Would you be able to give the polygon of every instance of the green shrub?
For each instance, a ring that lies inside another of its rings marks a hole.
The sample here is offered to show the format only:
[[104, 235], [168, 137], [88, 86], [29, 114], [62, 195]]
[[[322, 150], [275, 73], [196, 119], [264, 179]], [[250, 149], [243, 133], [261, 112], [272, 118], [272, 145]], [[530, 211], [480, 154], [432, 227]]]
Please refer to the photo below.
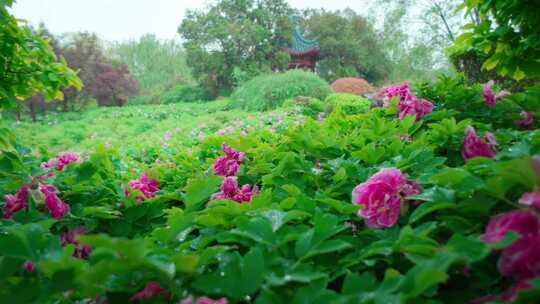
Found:
[[331, 87], [322, 79], [313, 73], [299, 70], [295, 70], [280, 74], [262, 75], [254, 78], [248, 81], [237, 89], [231, 97], [231, 106], [234, 108], [242, 108], [248, 110], [262, 111], [267, 110], [274, 109], [280, 106], [288, 99], [300, 96], [311, 97], [323, 99], [332, 92]]
[[369, 111], [371, 103], [369, 100], [363, 97], [351, 94], [345, 93], [337, 93], [328, 96], [325, 100], [326, 112], [329, 113], [338, 107], [342, 109], [344, 113], [351, 114], [355, 114], [364, 113]]
[[325, 111], [325, 107], [323, 102], [316, 98], [306, 97], [300, 96], [302, 97], [296, 97], [288, 100], [284, 102], [283, 107], [286, 108], [299, 108], [302, 115], [313, 117], [315, 118], [320, 113]]
[[193, 85], [185, 85], [181, 86], [177, 86], [169, 91], [163, 93], [161, 100], [162, 103], [167, 104], [181, 102], [190, 102], [205, 101], [209, 100], [203, 89], [199, 86]]
[[127, 104], [131, 106], [147, 105], [158, 104], [160, 103], [159, 96], [154, 94], [150, 94], [152, 95], [143, 95], [130, 97]]

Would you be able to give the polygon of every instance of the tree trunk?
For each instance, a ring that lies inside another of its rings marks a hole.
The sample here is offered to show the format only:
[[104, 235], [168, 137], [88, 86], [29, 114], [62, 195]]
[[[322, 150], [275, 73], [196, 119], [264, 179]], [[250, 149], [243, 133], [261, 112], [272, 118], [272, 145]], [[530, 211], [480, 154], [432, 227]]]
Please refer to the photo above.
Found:
[[35, 105], [35, 101], [33, 100], [29, 102], [30, 114], [33, 122], [36, 122], [37, 121], [36, 116]]

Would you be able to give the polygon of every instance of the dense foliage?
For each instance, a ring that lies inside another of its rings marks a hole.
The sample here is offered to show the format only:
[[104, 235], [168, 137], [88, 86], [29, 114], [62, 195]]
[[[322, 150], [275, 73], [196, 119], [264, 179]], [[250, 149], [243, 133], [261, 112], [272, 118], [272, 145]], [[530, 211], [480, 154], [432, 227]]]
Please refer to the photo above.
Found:
[[300, 96], [311, 97], [323, 99], [332, 92], [330, 86], [322, 79], [313, 73], [299, 70], [295, 70], [277, 74], [263, 75], [253, 78], [236, 89], [231, 98], [232, 99], [231, 106], [235, 108], [241, 108], [247, 110], [253, 110], [260, 111], [274, 109], [282, 105], [288, 99]]
[[62, 99], [63, 95], [60, 89], [65, 86], [73, 86], [80, 89], [81, 84], [75, 72], [67, 67], [63, 59], [59, 61], [50, 45], [45, 39], [28, 28], [23, 28], [19, 25], [19, 21], [8, 12], [7, 8], [13, 4], [13, 0], [0, 1], [0, 104], [0, 109], [16, 106], [16, 100], [31, 96], [39, 92], [43, 93], [46, 99]]
[[192, 83], [190, 70], [187, 66], [185, 53], [180, 44], [174, 40], [159, 40], [155, 35], [147, 34], [137, 40], [117, 43], [112, 47], [113, 57], [123, 63], [127, 64], [132, 75], [139, 83], [143, 92], [147, 94], [154, 93], [159, 93], [179, 85]]
[[190, 102], [205, 101], [210, 99], [205, 92], [203, 88], [197, 85], [183, 85], [181, 86], [177, 86], [166, 92], [162, 96], [162, 103], [169, 104], [167, 103], [186, 102]]
[[371, 106], [371, 101], [363, 97], [347, 93], [335, 93], [337, 94], [332, 94], [327, 97], [324, 102], [326, 108], [326, 112], [330, 113], [334, 111], [334, 109], [338, 108], [347, 114], [358, 114], [367, 112]]
[[352, 10], [336, 11], [336, 12], [321, 10], [309, 10], [304, 13], [305, 17], [305, 29], [310, 38], [316, 39], [320, 45], [320, 59], [318, 63], [317, 72], [320, 76], [330, 82], [342, 77], [362, 77], [371, 82], [380, 82], [388, 76], [390, 65], [379, 38], [377, 32], [369, 21]]
[[[514, 121], [491, 120], [498, 110], [482, 87], [469, 88], [456, 84], [446, 87], [442, 82], [413, 94], [407, 84], [385, 89], [383, 94], [388, 107], [350, 116], [338, 109], [321, 122], [309, 119], [276, 132], [262, 127], [245, 134], [225, 131], [199, 139], [201, 143], [161, 147], [169, 153], [135, 158], [101, 147], [88, 154], [62, 153], [43, 164], [11, 141], [7, 130], [2, 130], [3, 142], [1, 194], [9, 194], [4, 205], [0, 238], [1, 302], [37, 302], [41, 303], [89, 301], [123, 303], [129, 300], [162, 303], [204, 296], [230, 303], [462, 303], [475, 299], [480, 301], [514, 299], [523, 304], [539, 299], [537, 246], [538, 218], [534, 211], [540, 176], [531, 155], [540, 153], [540, 133]], [[483, 102], [486, 112], [471, 117], [459, 102], [475, 90], [476, 95], [466, 98], [472, 103]], [[401, 114], [422, 110], [408, 107], [429, 103], [415, 95], [431, 97], [436, 109], [411, 116]], [[536, 90], [507, 98], [517, 101], [527, 99], [538, 100]], [[165, 134], [163, 140], [168, 141], [173, 134]], [[513, 253], [521, 257], [514, 262]]]
[[537, 78], [540, 74], [540, 63], [538, 59], [540, 55], [540, 12], [537, 1], [515, 1], [482, 0], [478, 1], [464, 1], [462, 7], [466, 9], [467, 13], [476, 15], [477, 22], [466, 26], [469, 30], [460, 36], [451, 50], [456, 53], [466, 52], [472, 50], [486, 54], [488, 57], [483, 64], [483, 68], [489, 70], [495, 70], [502, 76], [509, 76], [518, 80], [526, 78]]

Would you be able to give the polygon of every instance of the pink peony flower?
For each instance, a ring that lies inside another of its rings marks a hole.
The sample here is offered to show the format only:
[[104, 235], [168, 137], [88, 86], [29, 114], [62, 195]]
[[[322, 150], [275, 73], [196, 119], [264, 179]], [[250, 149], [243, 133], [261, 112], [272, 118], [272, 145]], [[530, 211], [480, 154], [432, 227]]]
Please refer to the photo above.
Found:
[[405, 175], [398, 169], [392, 167], [387, 169], [383, 169], [373, 176], [367, 181], [356, 186], [352, 192], [352, 203], [364, 206], [359, 210], [358, 215], [364, 219], [368, 227], [373, 228], [384, 228], [394, 226], [398, 220], [401, 210], [402, 199], [407, 196], [421, 193], [421, 188], [415, 183], [407, 180]]
[[45, 198], [45, 206], [49, 211], [52, 217], [56, 219], [60, 219], [68, 213], [70, 209], [69, 205], [63, 202], [57, 195], [58, 190], [54, 186], [50, 185], [40, 184], [38, 189], [44, 194]]
[[408, 81], [404, 81], [401, 85], [391, 86], [383, 88], [383, 90], [378, 94], [383, 97], [384, 105], [388, 106], [392, 98], [396, 97], [396, 96], [400, 98], [400, 101], [407, 100], [414, 96], [411, 90], [410, 90]]
[[514, 278], [518, 280], [522, 280], [540, 276], [540, 235], [527, 235], [522, 237], [507, 247], [503, 249], [501, 256], [498, 262], [498, 268], [500, 273], [505, 276]]
[[463, 159], [466, 160], [476, 157], [493, 157], [497, 154], [496, 146], [497, 148], [497, 143], [493, 134], [487, 131], [483, 139], [478, 137], [473, 127], [469, 127], [466, 134], [461, 152]]
[[210, 200], [226, 199], [235, 201], [239, 203], [251, 202], [253, 195], [258, 194], [258, 187], [256, 186], [251, 187], [250, 185], [246, 184], [239, 188], [236, 176], [230, 176], [225, 178], [220, 188], [221, 192], [215, 193]]
[[64, 167], [71, 163], [73, 163], [80, 162], [80, 158], [76, 153], [72, 152], [62, 152], [57, 155], [57, 157], [48, 160], [48, 161], [41, 164], [41, 168], [46, 171], [49, 171], [53, 169], [51, 168], [56, 168], [57, 171], [62, 171]]
[[392, 86], [384, 88], [379, 94], [383, 97], [384, 106], [389, 106], [391, 99], [395, 97], [399, 97], [398, 110], [398, 118], [403, 119], [407, 116], [415, 116], [417, 121], [426, 115], [433, 111], [434, 105], [430, 102], [426, 100], [418, 98], [414, 95], [410, 89], [407, 81], [404, 81], [402, 85]]
[[540, 230], [540, 221], [533, 213], [527, 210], [515, 210], [492, 217], [486, 227], [484, 235], [482, 237], [485, 242], [491, 243], [499, 241], [503, 239], [508, 231], [512, 231], [524, 236], [534, 236], [539, 234]]
[[516, 122], [516, 124], [522, 127], [529, 127], [533, 125], [535, 120], [535, 116], [533, 113], [525, 111], [522, 111], [520, 114], [521, 119], [520, 120]]
[[248, 134], [248, 132], [244, 130], [241, 130], [240, 133], [241, 136], [247, 136]]
[[129, 196], [129, 192], [128, 188], [141, 192], [143, 194], [136, 197], [136, 202], [141, 202], [146, 199], [154, 197], [156, 192], [159, 191], [159, 186], [158, 181], [149, 178], [147, 174], [143, 173], [139, 179], [132, 180], [128, 182], [128, 187], [124, 191], [126, 196]]
[[495, 81], [491, 80], [489, 82], [483, 85], [483, 92], [484, 100], [487, 106], [490, 107], [495, 107], [497, 99], [495, 94], [492, 89], [493, 84], [494, 86], [494, 82]]
[[228, 302], [226, 298], [222, 298], [217, 300], [215, 300], [205, 297], [200, 297], [202, 298], [198, 298], [194, 303], [193, 298], [187, 298], [179, 302], [178, 304], [228, 304]]
[[169, 141], [171, 139], [173, 134], [172, 133], [170, 130], [167, 130], [164, 134], [162, 139], [164, 139], [162, 140], [166, 142]]
[[75, 247], [73, 254], [73, 256], [83, 259], [87, 259], [92, 249], [88, 246], [80, 244], [76, 239], [77, 235], [82, 235], [86, 233], [86, 229], [83, 227], [78, 227], [63, 233], [62, 232], [61, 239], [62, 246], [66, 246], [72, 243]]
[[510, 92], [504, 90], [496, 94], [494, 92], [492, 88], [492, 87], [495, 83], [492, 79], [485, 84], [483, 86], [483, 94], [484, 100], [487, 106], [492, 108], [495, 107], [498, 100], [510, 95]]
[[220, 157], [216, 159], [216, 160], [213, 167], [215, 174], [219, 176], [235, 176], [240, 168], [240, 164], [237, 160], [231, 159], [229, 159], [225, 157]]
[[45, 171], [49, 171], [56, 166], [57, 160], [56, 158], [51, 158], [53, 159], [50, 159], [46, 162], [41, 163], [40, 167]]
[[537, 209], [536, 210], [540, 211], [540, 189], [535, 189], [535, 191], [531, 192], [524, 193], [520, 199], [519, 202], [521, 205], [531, 206]]
[[222, 151], [224, 152], [225, 156], [217, 158], [213, 166], [214, 171], [216, 175], [225, 177], [230, 176], [235, 176], [240, 168], [240, 164], [244, 162], [245, 154], [242, 152], [240, 152], [233, 149], [227, 144], [222, 144]]
[[35, 266], [33, 262], [31, 261], [25, 261], [23, 265], [23, 269], [28, 272], [34, 272], [35, 268]]
[[3, 207], [3, 214], [4, 218], [8, 219], [12, 218], [13, 214], [27, 207], [28, 194], [28, 190], [29, 190], [27, 186], [24, 186], [19, 189], [15, 195], [5, 195], [5, 203]]
[[170, 298], [170, 294], [164, 289], [159, 286], [158, 283], [151, 281], [153, 282], [148, 282], [144, 289], [142, 291], [138, 292], [131, 297], [130, 297], [129, 301], [137, 301], [149, 299], [162, 295], [163, 295], [167, 298]]
[[412, 96], [407, 99], [401, 100], [398, 105], [398, 118], [403, 119], [407, 116], [415, 116], [417, 122], [423, 117], [433, 111], [434, 105], [430, 102], [423, 99], [419, 99], [414, 96]]
[[57, 159], [56, 169], [59, 171], [62, 171], [64, 167], [71, 163], [80, 162], [80, 158], [79, 157], [76, 153], [70, 152], [62, 152], [58, 154]]

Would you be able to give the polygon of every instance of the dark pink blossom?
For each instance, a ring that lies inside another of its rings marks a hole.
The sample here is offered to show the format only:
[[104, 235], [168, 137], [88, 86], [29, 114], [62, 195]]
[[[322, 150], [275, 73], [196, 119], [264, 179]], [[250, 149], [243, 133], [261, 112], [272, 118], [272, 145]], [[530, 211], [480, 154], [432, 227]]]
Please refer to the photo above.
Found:
[[433, 111], [434, 105], [430, 102], [424, 99], [420, 99], [414, 96], [412, 96], [407, 99], [401, 100], [398, 105], [398, 118], [403, 119], [407, 116], [415, 116], [417, 122], [421, 119], [426, 115]]
[[65, 168], [64, 167], [71, 163], [75, 163], [80, 162], [80, 158], [76, 153], [72, 152], [62, 152], [57, 155], [57, 157], [48, 160], [48, 161], [41, 164], [41, 168], [46, 171], [50, 171], [52, 168], [56, 168], [57, 171], [61, 171]]
[[476, 157], [487, 157], [491, 158], [495, 156], [497, 152], [497, 143], [495, 138], [493, 134], [487, 131], [484, 138], [480, 138], [473, 127], [468, 127], [466, 136], [465, 136], [461, 152], [463, 159], [466, 160]]
[[158, 283], [151, 281], [153, 282], [148, 282], [144, 289], [142, 291], [138, 292], [131, 297], [130, 297], [129, 301], [137, 301], [149, 299], [154, 298], [158, 296], [163, 295], [167, 298], [170, 298], [170, 294], [164, 289], [159, 286]]
[[497, 242], [503, 239], [508, 231], [512, 231], [524, 236], [535, 236], [539, 234], [540, 230], [540, 221], [533, 213], [527, 210], [514, 210], [491, 218], [486, 228], [483, 236], [483, 240], [489, 243]]
[[540, 211], [540, 189], [535, 189], [535, 191], [531, 192], [524, 193], [520, 199], [519, 202], [520, 204], [533, 207], [537, 210]]
[[522, 236], [521, 238], [505, 248], [503, 250], [498, 262], [498, 268], [500, 273], [505, 276], [520, 280], [527, 279], [540, 276], [540, 235], [530, 235]]
[[70, 244], [74, 245], [75, 249], [72, 256], [83, 259], [87, 259], [92, 249], [88, 246], [80, 244], [78, 240], [76, 240], [76, 236], [82, 235], [86, 233], [86, 229], [82, 227], [78, 227], [63, 233], [62, 232], [61, 239], [62, 246], [66, 246]]
[[158, 190], [159, 192], [159, 185], [158, 181], [149, 178], [147, 174], [143, 173], [139, 179], [132, 180], [128, 182], [128, 187], [124, 191], [126, 196], [128, 196], [129, 192], [128, 188], [141, 192], [143, 194], [136, 197], [136, 202], [141, 202], [149, 198], [153, 198]]
[[244, 162], [245, 154], [242, 152], [240, 152], [233, 149], [227, 144], [222, 144], [222, 150], [225, 156], [217, 158], [213, 166], [214, 171], [216, 175], [226, 177], [231, 176], [235, 176], [240, 168], [240, 164]]
[[79, 156], [75, 153], [71, 152], [62, 152], [58, 154], [57, 159], [56, 169], [59, 171], [62, 171], [64, 167], [71, 163], [79, 162], [80, 160]]
[[240, 167], [240, 163], [236, 160], [232, 159], [229, 159], [225, 157], [220, 157], [216, 159], [216, 160], [213, 167], [216, 175], [221, 176], [227, 177], [228, 176], [235, 176], [237, 173]]
[[496, 96], [492, 89], [493, 84], [494, 86], [494, 81], [492, 80], [487, 83], [483, 85], [483, 92], [484, 100], [487, 106], [490, 107], [495, 107], [496, 103]]
[[510, 95], [510, 92], [504, 90], [496, 94], [495, 93], [492, 88], [495, 83], [492, 79], [485, 84], [483, 86], [483, 93], [484, 101], [488, 107], [495, 107], [498, 100]]
[[522, 127], [529, 127], [533, 125], [535, 121], [535, 116], [533, 113], [525, 111], [522, 111], [520, 114], [520, 120], [516, 122], [517, 124], [518, 125]]
[[28, 192], [28, 186], [24, 186], [19, 189], [15, 195], [5, 195], [5, 203], [3, 207], [3, 214], [4, 218], [8, 219], [12, 218], [13, 214], [23, 209], [27, 208]]
[[35, 268], [35, 266], [33, 262], [31, 261], [25, 261], [23, 265], [23, 269], [28, 272], [34, 272]]
[[194, 303], [193, 298], [189, 297], [191, 298], [187, 298], [179, 302], [178, 304], [228, 304], [228, 302], [226, 298], [222, 298], [217, 300], [214, 300], [210, 298], [204, 297], [198, 298]]
[[232, 200], [241, 203], [251, 202], [253, 195], [257, 194], [258, 190], [257, 186], [250, 187], [252, 186], [246, 184], [239, 188], [237, 178], [233, 176], [225, 178], [220, 188], [220, 192], [214, 194], [211, 199], [213, 200], [224, 199]]
[[364, 206], [359, 210], [358, 215], [364, 219], [367, 226], [371, 228], [384, 228], [394, 226], [398, 220], [401, 210], [402, 201], [404, 197], [421, 193], [421, 187], [417, 184], [407, 180], [405, 175], [398, 169], [392, 167], [387, 169], [383, 169], [373, 176], [367, 181], [355, 187], [352, 193], [352, 203]]
[[379, 95], [383, 97], [383, 99], [385, 106], [388, 106], [391, 99], [395, 97], [399, 97], [400, 101], [407, 100], [415, 96], [413, 94], [410, 89], [408, 81], [404, 81], [401, 85], [390, 86], [383, 88]]
[[407, 116], [415, 116], [417, 121], [426, 115], [433, 111], [434, 105], [430, 102], [426, 100], [418, 98], [414, 95], [410, 89], [407, 81], [404, 81], [403, 84], [395, 86], [390, 86], [383, 89], [379, 94], [383, 97], [384, 105], [388, 106], [391, 99], [395, 97], [399, 97], [398, 110], [398, 118], [403, 119]]
[[56, 219], [60, 219], [68, 213], [70, 209], [69, 205], [65, 203], [59, 198], [57, 194], [58, 190], [54, 186], [50, 185], [40, 184], [39, 189], [43, 194], [45, 198], [45, 206], [49, 211], [52, 217]]
[[57, 160], [56, 158], [51, 158], [53, 159], [50, 159], [46, 162], [41, 163], [41, 168], [45, 171], [49, 171], [56, 166]]

